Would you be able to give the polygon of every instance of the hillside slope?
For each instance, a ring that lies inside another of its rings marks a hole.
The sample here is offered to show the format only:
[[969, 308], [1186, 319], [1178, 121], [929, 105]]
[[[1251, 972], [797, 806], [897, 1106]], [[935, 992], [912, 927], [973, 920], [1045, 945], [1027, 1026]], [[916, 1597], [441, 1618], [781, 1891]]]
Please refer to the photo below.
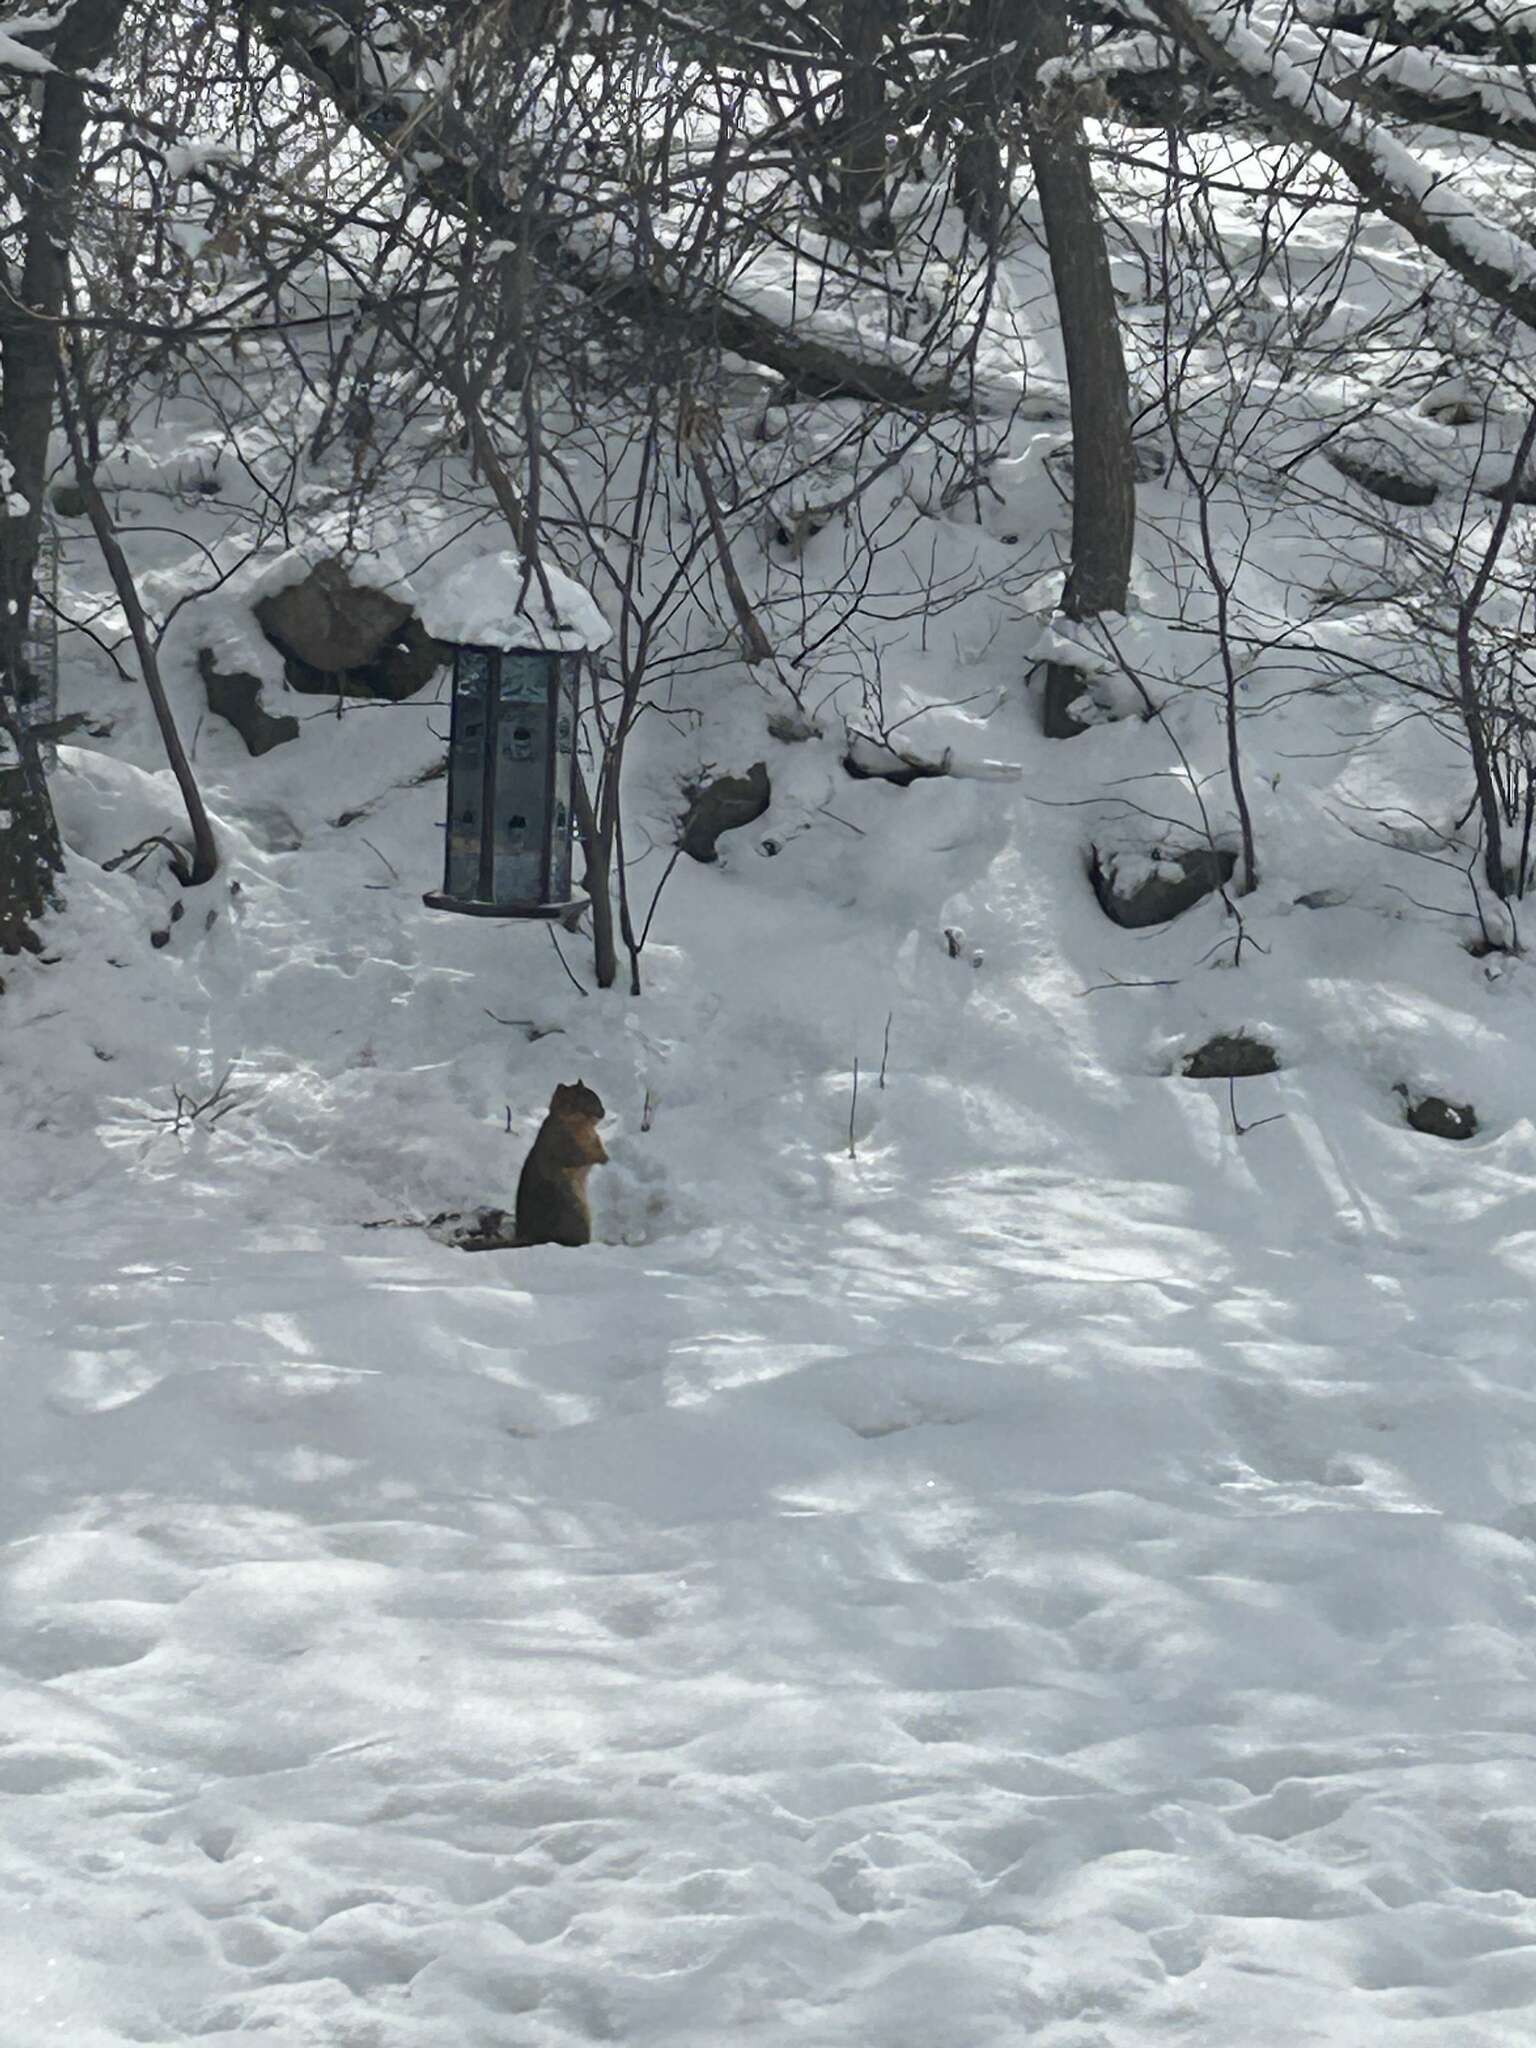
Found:
[[[1305, 802], [1277, 822], [1241, 968], [1216, 902], [1146, 935], [1111, 927], [1087, 889], [1081, 796], [1144, 729], [1045, 742], [1015, 692], [984, 738], [1024, 764], [1024, 784], [847, 782], [831, 742], [774, 749], [775, 811], [667, 885], [642, 1000], [577, 992], [543, 932], [435, 918], [417, 898], [434, 881], [441, 785], [401, 788], [433, 743], [395, 713], [361, 761], [347, 722], [213, 784], [229, 861], [156, 951], [162, 884], [75, 862], [54, 965], [24, 965], [6, 996], [4, 1579], [4, 1971], [13, 2048], [273, 2037], [328, 2048], [638, 2041], [990, 2042], [1499, 2044], [1536, 1992], [1536, 1760], [1529, 1728], [1536, 1520], [1528, 1330], [1535, 1219], [1528, 966], [1490, 978], [1449, 927], [1363, 907], [1295, 908], [1311, 873]], [[613, 1112], [596, 1245], [469, 1258], [417, 1231], [362, 1225], [505, 1196], [549, 1087], [581, 1074]], [[59, 781], [76, 845], [128, 844], [165, 787], [99, 753], [71, 753]], [[1235, 1094], [1171, 1074], [1176, 1052], [1237, 1024], [1266, 1030], [1286, 1064]], [[1484, 1131], [1456, 1146], [1408, 1130], [1390, 1084], [1403, 1077], [1475, 1096]], [[202, 1100], [227, 1071], [234, 1110], [175, 1134], [172, 1088]], [[388, 789], [364, 825], [323, 822]]]

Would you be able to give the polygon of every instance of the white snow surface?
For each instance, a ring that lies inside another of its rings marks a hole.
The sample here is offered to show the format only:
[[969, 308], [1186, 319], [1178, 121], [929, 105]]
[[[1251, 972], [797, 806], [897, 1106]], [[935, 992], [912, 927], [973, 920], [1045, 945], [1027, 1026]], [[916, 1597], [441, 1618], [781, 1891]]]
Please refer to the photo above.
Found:
[[446, 641], [499, 648], [574, 652], [599, 650], [610, 639], [610, 629], [591, 593], [553, 565], [543, 565], [541, 575], [513, 551], [503, 551], [466, 563], [426, 591], [420, 612], [429, 632]]
[[36, 32], [41, 24], [35, 22], [6, 23], [6, 30], [0, 30], [0, 68], [35, 74], [51, 73], [56, 68], [50, 59], [19, 40], [16, 34], [8, 32], [11, 28]]
[[[983, 783], [849, 784], [825, 748], [772, 749], [777, 829], [835, 811], [766, 860], [751, 831], [670, 883], [641, 1001], [573, 989], [545, 932], [431, 916], [442, 785], [397, 791], [364, 825], [326, 824], [421, 761], [420, 722], [321, 722], [252, 770], [207, 758], [227, 866], [202, 892], [91, 867], [168, 815], [166, 778], [68, 748], [58, 787], [75, 858], [53, 964], [14, 971], [7, 1006], [0, 1626], [3, 1960], [9, 2048], [274, 2039], [303, 2048], [569, 2048], [580, 2042], [1207, 2044], [1297, 2042], [1507, 2048], [1536, 1992], [1536, 1460], [1529, 1330], [1536, 1238], [1531, 969], [1489, 980], [1449, 931], [1356, 908], [1292, 909], [1304, 865], [1288, 851], [1248, 914], [1266, 950], [1234, 972], [1199, 965], [1224, 931], [1214, 904], [1150, 937], [1113, 931], [1087, 894], [1077, 817]], [[467, 1257], [412, 1228], [363, 1226], [508, 1196], [551, 1086], [581, 1076], [611, 1111], [594, 1246]], [[1271, 1034], [1287, 1065], [1235, 1097], [1172, 1075], [1179, 1050], [1237, 1022]], [[1020, 710], [1001, 721], [1038, 787], [1084, 788], [1145, 737], [1114, 725], [1053, 749]], [[1459, 1146], [1410, 1132], [1390, 1088], [1400, 1076], [1476, 1096], [1485, 1131]], [[173, 1089], [201, 1102], [228, 1073], [229, 1115], [175, 1134]], [[942, 925], [963, 926], [986, 964], [948, 957]], [[1338, 760], [1291, 797], [1299, 825]], [[1169, 974], [1172, 989], [1084, 989]]]

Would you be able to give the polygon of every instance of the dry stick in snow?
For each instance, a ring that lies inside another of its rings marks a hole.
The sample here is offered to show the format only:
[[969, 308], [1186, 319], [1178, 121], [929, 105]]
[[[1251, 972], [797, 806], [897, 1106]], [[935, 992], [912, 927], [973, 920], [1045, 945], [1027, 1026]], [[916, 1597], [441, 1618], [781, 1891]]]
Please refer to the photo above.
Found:
[[1277, 1112], [1257, 1120], [1249, 1124], [1243, 1124], [1237, 1116], [1235, 1093], [1235, 1078], [1229, 1077], [1229, 1108], [1235, 1136], [1240, 1139], [1244, 1136], [1268, 1123], [1285, 1119], [1285, 1112]]
[[548, 925], [547, 929], [558, 958], [572, 984], [580, 995], [586, 996], [588, 992], [570, 968], [556, 937], [553, 925]]
[[662, 891], [682, 856], [683, 849], [680, 844], [673, 849], [654, 891], [638, 940], [638, 950], [644, 950]]
[[856, 1158], [855, 1126], [860, 1070], [858, 1057], [854, 1056], [852, 1078], [852, 1096], [849, 1120], [848, 1155], [851, 1159]]
[[395, 882], [399, 882], [401, 878], [398, 870], [394, 865], [370, 839], [360, 835], [362, 843], [369, 848], [389, 871]]
[[211, 1093], [200, 1101], [179, 1085], [173, 1084], [174, 1108], [170, 1113], [150, 1115], [148, 1121], [166, 1126], [177, 1134], [206, 1117], [206, 1129], [216, 1126], [224, 1116], [242, 1105], [243, 1099], [226, 1093], [233, 1071], [231, 1066], [225, 1072]]

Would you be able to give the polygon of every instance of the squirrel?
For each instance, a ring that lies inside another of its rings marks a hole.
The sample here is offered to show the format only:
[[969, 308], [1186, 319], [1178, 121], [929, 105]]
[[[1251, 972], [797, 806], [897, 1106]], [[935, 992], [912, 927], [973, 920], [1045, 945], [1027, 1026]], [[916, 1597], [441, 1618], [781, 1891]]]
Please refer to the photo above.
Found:
[[578, 1247], [591, 1241], [591, 1217], [585, 1186], [589, 1169], [609, 1158], [595, 1127], [606, 1111], [600, 1097], [580, 1080], [573, 1084], [558, 1084], [520, 1175], [515, 1204], [515, 1245], [522, 1247], [551, 1243]]

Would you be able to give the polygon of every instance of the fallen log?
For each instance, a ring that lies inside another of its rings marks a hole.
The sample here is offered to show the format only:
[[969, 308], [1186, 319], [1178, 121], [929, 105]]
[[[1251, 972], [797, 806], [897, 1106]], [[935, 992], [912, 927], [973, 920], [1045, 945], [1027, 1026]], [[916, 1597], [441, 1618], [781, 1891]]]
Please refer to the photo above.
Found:
[[[946, 380], [928, 384], [892, 361], [856, 354], [811, 331], [792, 332], [723, 291], [676, 294], [662, 271], [625, 269], [618, 251], [585, 252], [557, 216], [546, 212], [536, 222], [532, 254], [539, 265], [618, 320], [653, 321], [660, 313], [724, 348], [775, 371], [798, 393], [808, 396], [852, 396], [919, 415], [963, 409], [969, 400]], [[334, 15], [258, 0], [249, 13], [273, 52], [320, 91], [380, 153], [409, 173], [413, 187], [451, 215], [473, 218], [484, 235], [522, 245], [530, 227], [523, 205], [509, 201], [499, 181], [481, 168], [465, 138], [455, 137], [452, 109], [370, 79], [370, 71], [387, 78], [387, 68], [361, 35], [339, 35]]]

